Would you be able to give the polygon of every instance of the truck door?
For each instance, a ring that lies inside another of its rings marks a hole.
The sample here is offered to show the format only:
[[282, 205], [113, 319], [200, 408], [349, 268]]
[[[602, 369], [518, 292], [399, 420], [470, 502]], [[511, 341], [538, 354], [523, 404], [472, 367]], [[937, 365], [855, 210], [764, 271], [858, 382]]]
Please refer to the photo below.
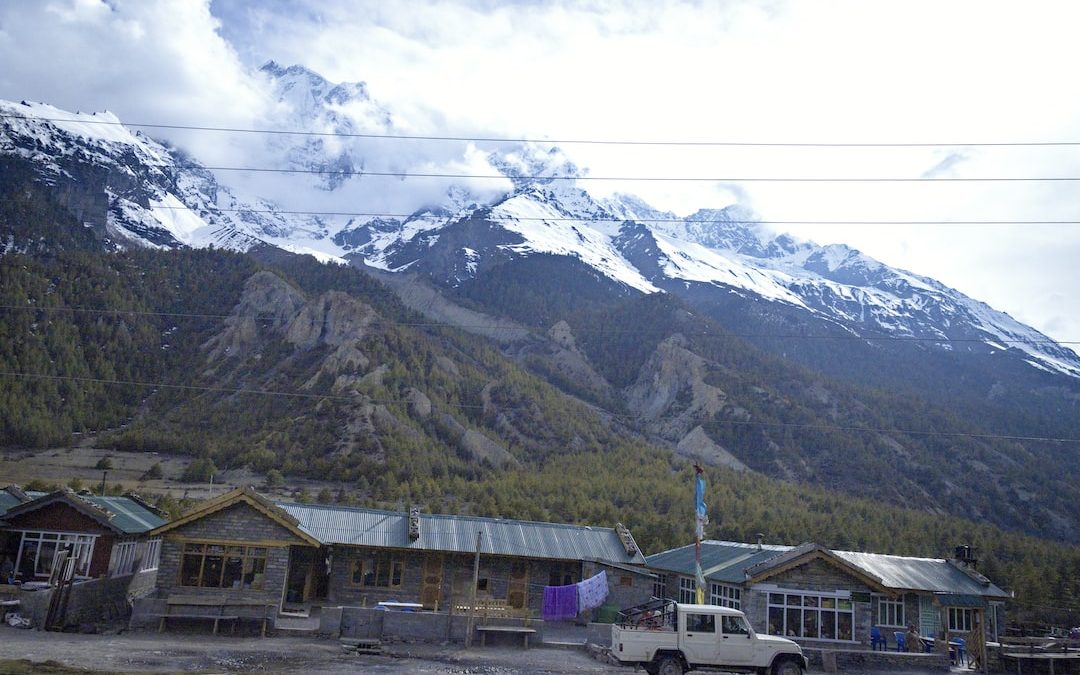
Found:
[[751, 638], [749, 629], [744, 618], [740, 616], [720, 616], [720, 658], [725, 665], [748, 665], [753, 664], [755, 640]]
[[684, 627], [682, 645], [682, 650], [688, 662], [692, 664], [708, 664], [715, 663], [718, 640], [717, 628], [715, 615], [689, 612], [684, 615]]

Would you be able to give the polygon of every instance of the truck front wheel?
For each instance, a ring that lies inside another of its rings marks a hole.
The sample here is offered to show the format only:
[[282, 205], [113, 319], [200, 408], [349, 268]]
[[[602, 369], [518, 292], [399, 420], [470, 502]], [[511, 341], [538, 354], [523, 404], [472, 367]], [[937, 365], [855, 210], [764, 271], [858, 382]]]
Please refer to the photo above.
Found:
[[801, 667], [795, 660], [788, 658], [784, 658], [774, 663], [772, 670], [772, 675], [804, 675]]
[[[664, 656], [657, 662], [657, 675], [683, 675], [684, 671], [681, 661], [676, 656]], [[789, 675], [785, 673], [784, 675]]]

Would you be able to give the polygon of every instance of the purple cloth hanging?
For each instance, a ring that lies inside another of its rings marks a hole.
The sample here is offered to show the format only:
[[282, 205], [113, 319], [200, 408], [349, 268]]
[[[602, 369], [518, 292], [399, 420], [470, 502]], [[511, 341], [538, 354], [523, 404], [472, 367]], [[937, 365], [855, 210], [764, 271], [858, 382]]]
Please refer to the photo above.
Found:
[[578, 589], [577, 584], [562, 586], [545, 586], [542, 611], [542, 618], [547, 621], [556, 621], [575, 619], [578, 612]]

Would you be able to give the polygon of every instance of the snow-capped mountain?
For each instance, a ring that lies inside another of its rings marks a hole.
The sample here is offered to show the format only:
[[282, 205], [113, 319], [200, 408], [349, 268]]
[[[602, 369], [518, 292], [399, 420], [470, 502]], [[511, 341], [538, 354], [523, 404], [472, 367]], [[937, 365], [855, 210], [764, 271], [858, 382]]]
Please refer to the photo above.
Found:
[[[1005, 353], [1044, 371], [1080, 378], [1080, 357], [1031, 328], [936, 281], [884, 265], [844, 245], [820, 246], [767, 232], [747, 209], [737, 205], [720, 210], [703, 210], [685, 218], [657, 210], [630, 194], [596, 199], [572, 180], [585, 173], [556, 148], [533, 144], [509, 145], [483, 155], [488, 168], [508, 177], [508, 190], [493, 197], [481, 197], [463, 185], [451, 185], [409, 216], [388, 215], [365, 207], [361, 171], [372, 161], [407, 172], [416, 158], [365, 154], [362, 135], [397, 132], [391, 113], [372, 100], [363, 84], [333, 84], [301, 66], [283, 67], [270, 61], [263, 68], [282, 111], [281, 128], [310, 130], [318, 135], [267, 134], [264, 157], [285, 168], [302, 170], [291, 179], [305, 199], [348, 197], [349, 208], [289, 208], [277, 193], [261, 192], [259, 182], [224, 183], [230, 176], [216, 175], [179, 150], [123, 127], [116, 115], [71, 113], [44, 104], [1, 102], [0, 162], [31, 167], [36, 181], [52, 188], [59, 203], [92, 229], [103, 246], [222, 247], [243, 251], [263, 244], [339, 262], [351, 261], [390, 272], [418, 271], [451, 288], [466, 283], [498, 265], [536, 255], [562, 256], [634, 293], [716, 294], [782, 308], [860, 338], [916, 339], [927, 349]], [[6, 232], [5, 251], [24, 245]]]

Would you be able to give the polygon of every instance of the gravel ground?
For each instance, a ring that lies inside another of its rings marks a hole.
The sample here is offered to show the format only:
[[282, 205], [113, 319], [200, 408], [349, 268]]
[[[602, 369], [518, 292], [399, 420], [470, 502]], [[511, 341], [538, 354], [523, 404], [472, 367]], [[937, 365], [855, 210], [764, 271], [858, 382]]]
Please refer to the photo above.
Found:
[[25, 660], [40, 664], [51, 661], [100, 673], [156, 673], [179, 672], [217, 673], [301, 673], [308, 675], [355, 673], [414, 673], [428, 675], [544, 675], [562, 673], [615, 674], [630, 675], [634, 670], [601, 663], [579, 649], [536, 647], [526, 650], [508, 647], [463, 648], [459, 645], [446, 646], [398, 643], [387, 645], [384, 656], [346, 654], [338, 641], [307, 638], [240, 638], [185, 634], [127, 633], [112, 636], [71, 634], [16, 629], [0, 626], [0, 659]]
[[[569, 673], [592, 675], [631, 675], [644, 672], [597, 661], [581, 648], [541, 646], [526, 650], [516, 647], [477, 647], [466, 649], [461, 646], [418, 643], [389, 643], [381, 656], [347, 654], [337, 640], [310, 638], [246, 638], [178, 633], [122, 633], [115, 635], [86, 635], [16, 629], [0, 624], [0, 675], [12, 672], [37, 675], [46, 671], [45, 664], [57, 663], [89, 673], [301, 673], [305, 675], [369, 674], [470, 675], [549, 675]], [[894, 670], [885, 672], [847, 672], [842, 675], [925, 675]], [[26, 660], [35, 665], [14, 670], [4, 666], [4, 661]], [[970, 675], [971, 671], [953, 667], [952, 675]]]

